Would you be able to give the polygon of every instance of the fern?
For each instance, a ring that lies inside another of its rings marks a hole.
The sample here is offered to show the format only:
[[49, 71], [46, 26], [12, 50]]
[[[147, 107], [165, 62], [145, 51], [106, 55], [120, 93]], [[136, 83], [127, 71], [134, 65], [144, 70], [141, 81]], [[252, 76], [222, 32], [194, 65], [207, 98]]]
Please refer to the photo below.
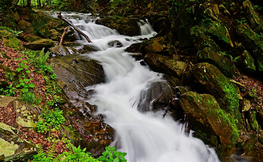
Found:
[[44, 49], [44, 47], [39, 54], [38, 58], [37, 56], [35, 60], [36, 66], [40, 67], [41, 65], [45, 65], [46, 62], [49, 57], [50, 53], [48, 50], [45, 55]]

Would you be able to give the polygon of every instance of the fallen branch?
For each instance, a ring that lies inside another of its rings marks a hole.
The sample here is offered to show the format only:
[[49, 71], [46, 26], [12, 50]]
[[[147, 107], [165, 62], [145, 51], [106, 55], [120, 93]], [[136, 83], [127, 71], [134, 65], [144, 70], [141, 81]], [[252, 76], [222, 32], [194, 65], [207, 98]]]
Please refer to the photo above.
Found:
[[67, 26], [64, 30], [62, 35], [60, 41], [59, 45], [62, 45], [63, 41], [63, 39], [68, 28]]
[[64, 21], [72, 27], [73, 27], [73, 29], [77, 31], [80, 35], [84, 36], [89, 43], [93, 43], [92, 42], [86, 34], [85, 34], [76, 27], [63, 17], [62, 18], [61, 12], [60, 14], [59, 12], [57, 17], [62, 20]]

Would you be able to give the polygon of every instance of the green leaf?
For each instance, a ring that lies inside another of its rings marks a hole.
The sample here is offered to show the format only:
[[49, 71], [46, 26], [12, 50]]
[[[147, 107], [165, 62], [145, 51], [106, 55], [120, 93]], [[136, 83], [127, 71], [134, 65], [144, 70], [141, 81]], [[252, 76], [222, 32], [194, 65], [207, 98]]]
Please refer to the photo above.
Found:
[[22, 88], [22, 91], [23, 93], [28, 92], [28, 88]]
[[35, 84], [33, 83], [29, 83], [29, 87], [32, 88], [36, 87], [35, 86]]

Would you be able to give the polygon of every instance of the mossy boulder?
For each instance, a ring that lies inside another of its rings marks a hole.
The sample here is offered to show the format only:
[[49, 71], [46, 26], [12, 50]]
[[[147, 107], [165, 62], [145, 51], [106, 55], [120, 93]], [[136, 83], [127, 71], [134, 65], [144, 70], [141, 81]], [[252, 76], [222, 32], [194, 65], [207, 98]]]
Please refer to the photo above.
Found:
[[252, 54], [257, 61], [257, 67], [256, 67], [258, 71], [263, 71], [263, 42], [262, 44], [263, 39], [262, 39], [261, 35], [260, 35], [252, 30], [248, 24], [244, 23], [245, 24], [240, 24], [237, 26], [237, 30], [236, 32], [239, 39], [244, 47], [249, 51], [253, 51], [253, 54]]
[[23, 50], [24, 48], [21, 43], [16, 37], [15, 35], [10, 32], [6, 30], [0, 30], [0, 39], [2, 39], [4, 45], [8, 47], [20, 50]]
[[163, 51], [163, 45], [164, 47], [163, 42], [164, 41], [163, 37], [156, 37], [158, 38], [154, 38], [147, 41], [144, 41], [141, 46], [141, 51], [144, 57], [147, 53], [151, 53], [155, 54], [160, 53]]
[[220, 51], [217, 52], [210, 47], [205, 47], [205, 48], [199, 51], [198, 52], [197, 54], [199, 59], [204, 62], [208, 62], [214, 65], [218, 68], [219, 68], [222, 73], [226, 76], [228, 77], [232, 77], [239, 73], [237, 68], [236, 68], [234, 63], [220, 53]]
[[59, 36], [61, 36], [63, 32], [64, 29], [67, 25], [64, 21], [57, 18], [54, 18], [44, 14], [40, 12], [36, 13], [32, 13], [31, 15], [32, 19], [32, 25], [34, 29], [34, 33], [43, 38], [50, 38], [54, 40], [59, 40]]
[[137, 23], [137, 19], [132, 19], [125, 17], [112, 16], [110, 17], [106, 17], [98, 19], [96, 22], [98, 24], [104, 25], [110, 28], [115, 29], [120, 33], [120, 34], [125, 35], [131, 36], [140, 35], [140, 28]]
[[241, 69], [242, 67], [245, 71], [252, 72], [256, 72], [255, 60], [250, 54], [247, 50], [244, 50], [242, 53], [242, 60]]
[[17, 25], [18, 30], [22, 30], [25, 34], [34, 34], [34, 29], [31, 23], [25, 20], [20, 20], [18, 23], [18, 27]]
[[262, 32], [263, 30], [263, 22], [260, 18], [258, 14], [256, 13], [252, 4], [249, 0], [244, 0], [246, 1], [243, 1], [242, 5], [244, 12], [244, 14], [246, 18], [249, 22], [251, 25], [251, 26], [254, 30], [254, 31], [258, 32]]
[[160, 72], [167, 74], [171, 76], [177, 77], [177, 78], [181, 76], [183, 71], [186, 67], [187, 65], [185, 62], [181, 61], [177, 61], [169, 57], [156, 54], [152, 54], [148, 53], [149, 54], [146, 54], [144, 58], [145, 62], [149, 65], [151, 69], [155, 71]]
[[55, 45], [54, 44], [53, 40], [49, 39], [41, 39], [31, 42], [29, 42], [24, 45], [25, 47], [33, 50], [42, 50], [42, 48], [46, 48], [46, 49], [51, 47]]
[[211, 95], [207, 94], [198, 94], [191, 91], [188, 91], [181, 96], [181, 106], [187, 115], [188, 118], [191, 125], [193, 125], [195, 128], [200, 129], [205, 132], [210, 136], [215, 135], [219, 136], [221, 143], [225, 145], [230, 145], [235, 144], [239, 136], [239, 134], [233, 118], [227, 113], [221, 109], [218, 103], [215, 98]]
[[206, 47], [210, 47], [215, 50], [218, 51], [222, 51], [218, 44], [210, 37], [212, 36], [209, 36], [206, 34], [207, 30], [205, 27], [195, 26], [193, 27], [192, 27], [190, 31], [191, 31], [190, 33], [193, 40], [195, 46], [198, 50], [202, 49]]
[[218, 22], [215, 21], [214, 23], [213, 21], [207, 30], [207, 32], [217, 43], [218, 44], [223, 47], [228, 48], [233, 48], [234, 46], [233, 42], [232, 41], [228, 30], [220, 21]]
[[239, 99], [237, 90], [235, 86], [231, 83], [227, 77], [223, 75], [219, 69], [215, 66], [211, 64], [207, 63], [199, 63], [193, 66], [192, 73], [194, 77], [197, 82], [205, 87], [205, 89], [213, 95], [219, 103], [222, 109], [229, 113], [234, 114], [237, 116], [240, 116], [239, 107]]

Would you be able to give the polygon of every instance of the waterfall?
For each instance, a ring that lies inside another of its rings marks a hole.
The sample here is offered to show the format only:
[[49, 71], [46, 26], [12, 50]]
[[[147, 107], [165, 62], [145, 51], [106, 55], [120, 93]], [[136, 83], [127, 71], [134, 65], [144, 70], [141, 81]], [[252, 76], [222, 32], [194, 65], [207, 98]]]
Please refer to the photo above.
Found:
[[[96, 92], [87, 102], [98, 106], [98, 114], [103, 114], [105, 122], [116, 130], [115, 140], [111, 145], [116, 147], [118, 151], [127, 152], [126, 158], [128, 162], [219, 162], [217, 155], [214, 150], [206, 145], [199, 139], [192, 136], [192, 132], [186, 134], [182, 129], [182, 125], [176, 122], [168, 115], [163, 119], [163, 112], [141, 112], [137, 110], [138, 103], [140, 99], [140, 95], [141, 91], [145, 90], [154, 82], [162, 81], [162, 75], [156, 73], [150, 70], [147, 66], [143, 66], [129, 55], [128, 53], [123, 50], [133, 43], [140, 42], [140, 38], [150, 38], [156, 34], [151, 27], [148, 22], [141, 22], [137, 23], [141, 26], [142, 35], [132, 37], [121, 35], [116, 31], [101, 25], [96, 25], [91, 17], [88, 21], [80, 18], [76, 19], [72, 19], [72, 14], [69, 15], [65, 14], [63, 16], [71, 20], [75, 25], [80, 27], [90, 38], [95, 46], [99, 47], [100, 51], [89, 53], [86, 56], [99, 61], [103, 67], [106, 75], [106, 83], [95, 85], [91, 87], [86, 87], [87, 90], [92, 89]], [[109, 46], [108, 43], [116, 40], [121, 42], [124, 47], [118, 48]], [[78, 41], [83, 44], [89, 44], [84, 40]]]

